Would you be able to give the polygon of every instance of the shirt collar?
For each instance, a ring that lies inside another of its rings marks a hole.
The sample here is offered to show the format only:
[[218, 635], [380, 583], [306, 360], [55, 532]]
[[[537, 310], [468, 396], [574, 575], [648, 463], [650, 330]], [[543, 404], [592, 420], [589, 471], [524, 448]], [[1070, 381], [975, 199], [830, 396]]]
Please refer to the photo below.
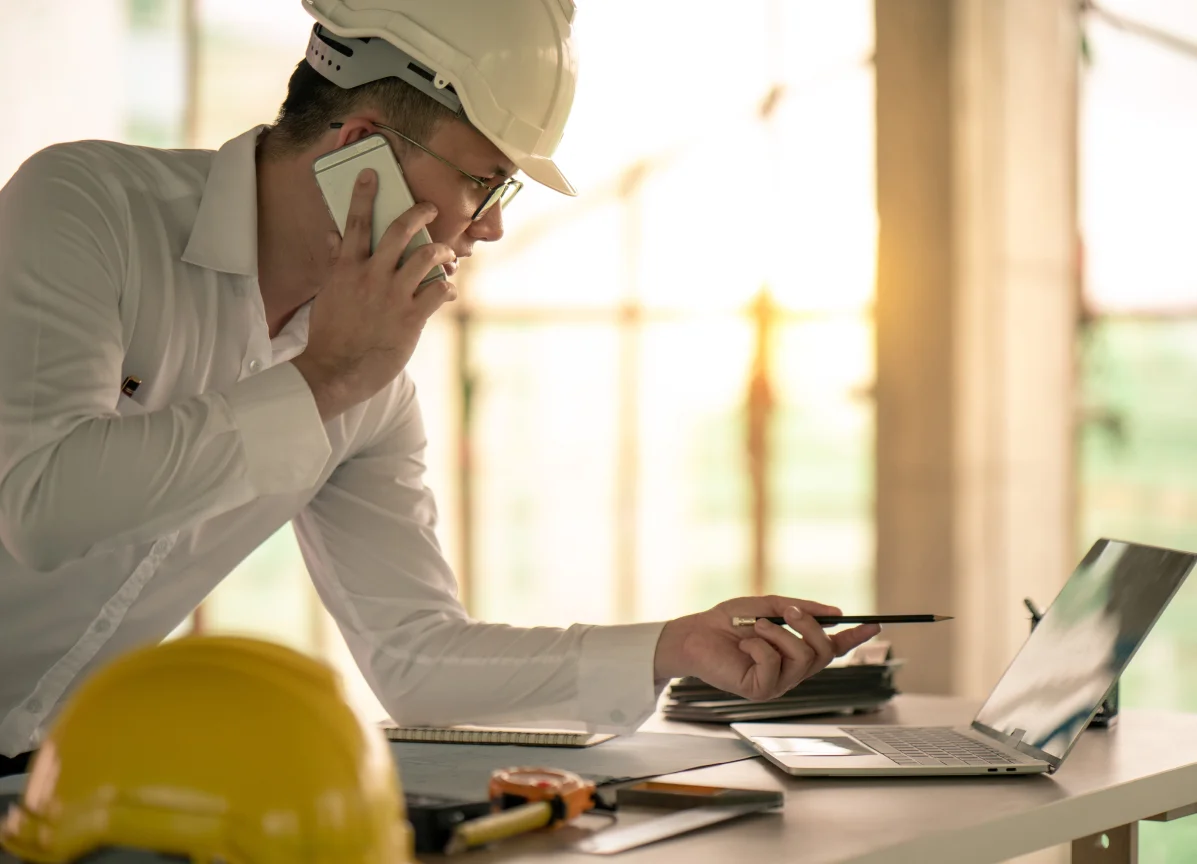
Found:
[[182, 258], [184, 262], [214, 270], [256, 278], [258, 265], [256, 151], [257, 139], [266, 126], [259, 125], [226, 142], [213, 156], [196, 218]]

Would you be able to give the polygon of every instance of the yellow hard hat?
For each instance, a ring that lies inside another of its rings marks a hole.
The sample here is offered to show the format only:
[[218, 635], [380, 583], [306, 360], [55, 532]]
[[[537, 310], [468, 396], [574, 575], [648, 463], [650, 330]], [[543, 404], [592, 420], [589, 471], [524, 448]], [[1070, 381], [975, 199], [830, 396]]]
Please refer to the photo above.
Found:
[[395, 768], [381, 731], [368, 725], [346, 702], [339, 677], [330, 667], [283, 646], [241, 637], [192, 636], [127, 653], [89, 678], [66, 704], [34, 758], [22, 801], [10, 809], [0, 831], [0, 846], [20, 859], [49, 864], [73, 861], [104, 848], [126, 847], [188, 857], [193, 862], [221, 861], [230, 864], [332, 864], [392, 864], [413, 861], [413, 842]]

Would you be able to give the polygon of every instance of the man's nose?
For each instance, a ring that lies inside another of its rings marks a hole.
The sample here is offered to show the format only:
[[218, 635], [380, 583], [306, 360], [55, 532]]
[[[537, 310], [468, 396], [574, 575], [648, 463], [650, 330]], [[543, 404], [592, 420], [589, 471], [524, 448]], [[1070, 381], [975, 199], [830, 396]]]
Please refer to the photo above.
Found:
[[489, 208], [479, 219], [472, 223], [468, 233], [477, 239], [488, 242], [500, 240], [504, 233], [501, 205], [497, 203]]

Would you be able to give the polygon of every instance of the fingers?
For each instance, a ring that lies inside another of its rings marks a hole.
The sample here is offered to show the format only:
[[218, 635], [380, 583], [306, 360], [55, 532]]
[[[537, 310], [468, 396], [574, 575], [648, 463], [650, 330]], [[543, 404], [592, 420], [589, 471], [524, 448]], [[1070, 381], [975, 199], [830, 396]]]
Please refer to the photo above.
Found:
[[782, 665], [781, 656], [769, 641], [759, 637], [749, 637], [739, 643], [740, 650], [751, 657], [754, 662], [744, 674], [744, 678], [741, 682], [742, 694], [751, 699], [766, 699], [781, 695], [778, 686]]
[[425, 319], [431, 317], [443, 304], [457, 300], [457, 289], [452, 283], [442, 280], [438, 280], [422, 287], [415, 299], [415, 313]]
[[825, 667], [835, 656], [835, 649], [828, 634], [812, 615], [806, 613], [794, 606], [787, 608], [784, 614], [787, 625], [802, 637], [802, 641], [813, 656], [813, 661], [804, 676], [809, 675]]
[[730, 602], [735, 604], [734, 615], [780, 616], [784, 616], [786, 608], [796, 607], [811, 615], [843, 615], [842, 611], [837, 607], [806, 600], [775, 595], [757, 597], [743, 598]]
[[756, 622], [755, 630], [758, 637], [765, 640], [781, 658], [780, 669], [774, 690], [762, 694], [761, 698], [772, 698], [780, 695], [796, 685], [819, 668], [817, 655], [813, 648], [802, 639], [778, 625], [763, 619]]
[[384, 272], [390, 273], [396, 270], [398, 263], [411, 241], [420, 230], [424, 228], [435, 219], [438, 211], [433, 204], [425, 202], [417, 204], [406, 211], [393, 221], [387, 228], [374, 251], [373, 263]]
[[784, 658], [783, 665], [787, 662], [808, 666], [816, 657], [815, 652], [802, 639], [778, 625], [765, 619], [760, 619], [755, 624], [754, 628], [757, 636], [769, 642]]
[[[395, 274], [396, 289], [404, 292], [409, 296], [415, 294], [417, 301], [417, 308], [420, 308], [421, 299], [428, 295], [433, 287], [449, 285], [445, 280], [439, 280], [420, 287], [421, 283], [435, 266], [443, 265], [455, 260], [457, 256], [450, 246], [438, 243], [430, 243], [422, 246], [412, 253]], [[435, 311], [435, 305], [428, 312]]]
[[881, 628], [875, 624], [865, 624], [834, 633], [829, 637], [834, 649], [836, 656], [842, 656], [880, 633]]
[[[822, 615], [839, 616], [843, 614], [841, 608], [807, 600], [783, 598], [775, 598], [787, 607], [795, 607], [810, 615]], [[777, 614], [785, 614], [784, 610]]]
[[[790, 633], [780, 626], [764, 619], [757, 621], [754, 627], [757, 638], [765, 641], [776, 653], [780, 659], [780, 668], [773, 686], [758, 698], [772, 698], [783, 694], [806, 678], [825, 668], [837, 654], [837, 647], [829, 636], [812, 616], [795, 607], [789, 607], [784, 614], [787, 625], [799, 634]], [[857, 639], [863, 634], [856, 634]]]
[[[751, 700], [768, 700], [782, 695], [827, 666], [836, 656], [845, 654], [877, 634], [880, 628], [875, 625], [861, 625], [829, 635], [817, 621], [815, 615], [839, 614], [835, 608], [816, 603], [785, 603], [783, 597], [756, 597], [729, 601], [695, 617], [704, 623], [698, 632], [703, 638], [693, 640], [684, 674], [695, 674], [724, 689]], [[751, 615], [780, 615], [793, 632], [766, 620], [757, 620], [752, 628], [731, 626], [731, 617]]]
[[371, 169], [364, 169], [359, 174], [353, 189], [345, 226], [343, 239], [340, 246], [340, 256], [348, 256], [353, 260], [363, 260], [369, 257], [371, 244], [374, 200], [377, 188], [377, 174]]

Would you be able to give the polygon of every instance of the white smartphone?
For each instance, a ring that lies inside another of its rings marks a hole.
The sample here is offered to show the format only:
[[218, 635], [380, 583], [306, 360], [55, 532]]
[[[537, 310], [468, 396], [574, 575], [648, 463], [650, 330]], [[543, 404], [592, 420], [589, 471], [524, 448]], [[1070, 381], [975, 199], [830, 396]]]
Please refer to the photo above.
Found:
[[[408, 187], [393, 152], [384, 136], [375, 133], [317, 158], [314, 163], [314, 174], [329, 211], [343, 237], [354, 185], [360, 172], [369, 167], [376, 172], [378, 183], [374, 206], [370, 248], [372, 253], [391, 223], [416, 203]], [[400, 265], [419, 247], [431, 242], [427, 229], [422, 227], [409, 243], [400, 259]], [[444, 268], [437, 263], [420, 283], [421, 287], [433, 281], [448, 279]]]

